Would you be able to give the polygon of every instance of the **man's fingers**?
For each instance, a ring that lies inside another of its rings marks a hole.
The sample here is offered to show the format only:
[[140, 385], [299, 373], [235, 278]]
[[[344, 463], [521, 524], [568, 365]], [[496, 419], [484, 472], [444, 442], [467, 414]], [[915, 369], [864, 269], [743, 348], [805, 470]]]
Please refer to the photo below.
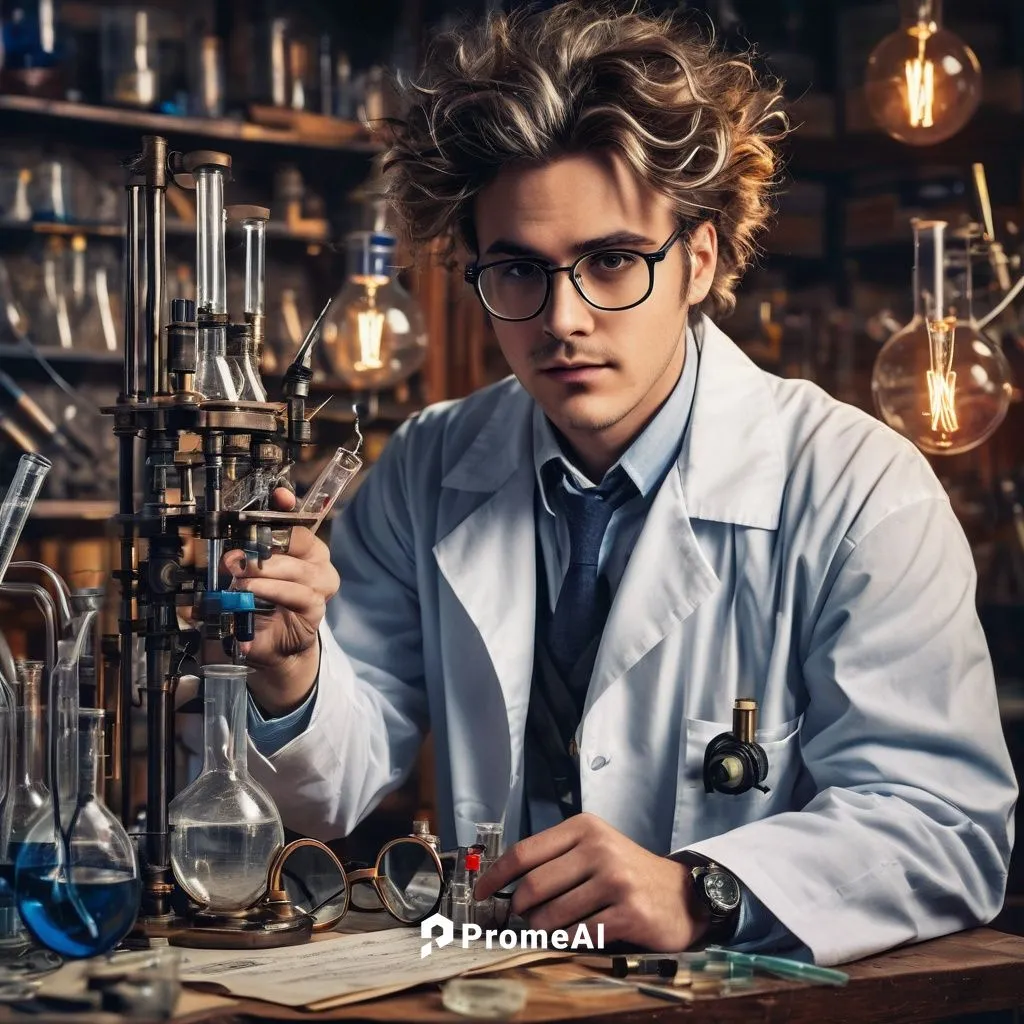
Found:
[[283, 609], [293, 612], [312, 622], [318, 623], [323, 616], [325, 608], [324, 598], [319, 592], [304, 584], [274, 579], [251, 579], [247, 578], [235, 581], [236, 589], [249, 591], [257, 598], [268, 601]]
[[547, 902], [525, 912], [517, 910], [513, 901], [513, 912], [526, 917], [531, 927], [549, 931], [574, 925], [607, 910], [611, 906], [608, 894], [597, 879], [588, 879], [582, 883], [555, 897]]
[[577, 842], [577, 831], [571, 818], [559, 824], [518, 842], [505, 852], [478, 881], [475, 890], [477, 899], [485, 899], [534, 869], [567, 853]]
[[330, 552], [326, 545], [317, 538], [315, 534], [305, 527], [292, 527], [288, 553], [294, 557], [304, 558], [311, 561], [330, 561]]
[[277, 510], [284, 511], [291, 511], [296, 505], [296, 500], [295, 496], [291, 491], [284, 487], [276, 487], [272, 494], [272, 501]]
[[336, 577], [336, 572], [327, 573], [324, 566], [310, 564], [309, 562], [290, 555], [274, 554], [271, 558], [263, 560], [262, 567], [254, 558], [246, 558], [243, 553], [240, 558], [230, 560], [229, 569], [235, 579], [278, 579], [284, 581], [304, 583], [325, 593], [333, 593], [337, 588], [337, 581], [331, 586], [331, 577]]
[[512, 909], [517, 915], [524, 916], [585, 883], [592, 875], [592, 868], [580, 854], [577, 847], [567, 853], [537, 867], [521, 878], [513, 895]]

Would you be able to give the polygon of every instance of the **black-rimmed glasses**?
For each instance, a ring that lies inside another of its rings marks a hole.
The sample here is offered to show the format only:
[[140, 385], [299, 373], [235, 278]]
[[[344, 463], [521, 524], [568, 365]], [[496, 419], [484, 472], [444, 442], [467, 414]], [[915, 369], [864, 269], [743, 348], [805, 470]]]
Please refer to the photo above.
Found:
[[554, 274], [567, 272], [575, 289], [586, 302], [601, 311], [620, 311], [632, 308], [644, 302], [653, 292], [655, 265], [664, 260], [670, 249], [682, 235], [684, 229], [680, 226], [658, 250], [648, 253], [627, 249], [604, 249], [582, 255], [570, 265], [550, 268], [543, 260], [530, 257], [515, 257], [481, 265], [471, 264], [465, 271], [465, 280], [473, 285], [483, 305], [492, 316], [505, 321], [524, 321], [539, 316], [549, 300]]

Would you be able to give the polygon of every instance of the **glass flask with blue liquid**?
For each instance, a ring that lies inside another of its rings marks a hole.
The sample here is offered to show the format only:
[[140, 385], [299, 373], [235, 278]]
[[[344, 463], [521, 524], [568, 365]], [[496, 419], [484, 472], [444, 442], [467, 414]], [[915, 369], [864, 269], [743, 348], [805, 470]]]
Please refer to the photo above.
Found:
[[[67, 726], [61, 728], [56, 774], [60, 795], [59, 812], [41, 813], [20, 850], [15, 867], [15, 889], [18, 910], [27, 929], [38, 943], [67, 958], [83, 958], [110, 951], [127, 935], [135, 921], [141, 899], [141, 883], [135, 849], [124, 827], [104, 805], [100, 793], [103, 757], [103, 710], [79, 709], [74, 739], [69, 743]], [[70, 773], [68, 749], [77, 753], [78, 773]], [[67, 708], [58, 708], [58, 717], [67, 720]]]

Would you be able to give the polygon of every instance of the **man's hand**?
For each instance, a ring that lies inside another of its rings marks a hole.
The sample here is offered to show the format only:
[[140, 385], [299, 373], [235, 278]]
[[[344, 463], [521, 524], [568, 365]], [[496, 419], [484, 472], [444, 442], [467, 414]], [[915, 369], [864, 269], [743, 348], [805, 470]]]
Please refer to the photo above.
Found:
[[592, 935], [598, 922], [605, 924], [605, 942], [623, 941], [655, 951], [676, 952], [686, 949], [707, 930], [707, 921], [697, 910], [689, 871], [684, 865], [645, 850], [596, 816], [586, 813], [572, 816], [556, 826], [521, 841], [505, 852], [476, 884], [476, 899], [485, 899], [518, 878], [519, 882], [512, 899], [512, 911], [526, 919], [531, 927], [549, 931], [585, 922]]
[[[306, 528], [294, 527], [288, 554], [275, 553], [260, 567], [237, 549], [225, 552], [221, 568], [232, 575], [232, 589], [251, 591], [257, 599], [271, 602], [277, 606], [273, 614], [256, 614], [256, 639], [240, 646], [248, 664], [256, 671], [250, 676], [249, 685], [259, 705], [273, 715], [284, 714], [300, 705], [313, 687], [319, 664], [318, 630], [325, 613], [326, 601], [338, 590], [340, 579], [331, 562], [328, 547]], [[284, 510], [294, 507], [295, 497], [285, 488], [277, 488], [273, 496], [275, 506]]]

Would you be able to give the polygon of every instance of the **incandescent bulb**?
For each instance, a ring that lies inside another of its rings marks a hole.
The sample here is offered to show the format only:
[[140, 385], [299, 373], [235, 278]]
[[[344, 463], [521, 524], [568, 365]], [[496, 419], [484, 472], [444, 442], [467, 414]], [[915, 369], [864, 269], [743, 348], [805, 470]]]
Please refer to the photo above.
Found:
[[913, 221], [915, 245], [915, 302], [913, 319], [886, 342], [876, 358], [872, 376], [872, 390], [876, 406], [886, 422], [930, 455], [951, 455], [971, 450], [986, 441], [1005, 419], [1012, 392], [1010, 367], [1000, 347], [978, 331], [971, 305], [970, 238], [960, 267], [950, 267], [945, 248], [945, 221]]
[[321, 350], [330, 370], [351, 387], [359, 389], [377, 389], [391, 386], [406, 378], [421, 366], [425, 357], [427, 339], [422, 312], [415, 300], [396, 279], [394, 263], [395, 237], [383, 232], [353, 232], [348, 237], [348, 271], [346, 283], [334, 301], [322, 328]]
[[953, 33], [941, 27], [941, 0], [904, 0], [905, 16], [899, 29], [886, 37], [875, 47], [868, 59], [865, 86], [866, 97], [872, 116], [882, 129], [899, 141], [914, 145], [927, 145], [945, 140], [960, 130], [976, 111], [981, 98], [981, 68], [974, 52]]

